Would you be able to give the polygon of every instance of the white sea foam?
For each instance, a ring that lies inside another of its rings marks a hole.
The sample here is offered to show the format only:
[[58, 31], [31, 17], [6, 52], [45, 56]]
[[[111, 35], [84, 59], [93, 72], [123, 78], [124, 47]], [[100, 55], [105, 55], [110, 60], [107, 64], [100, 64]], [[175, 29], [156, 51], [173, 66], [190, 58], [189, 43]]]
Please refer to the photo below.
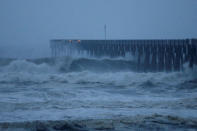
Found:
[[[64, 119], [71, 117], [76, 119], [83, 118], [93, 118], [112, 117], [120, 115], [127, 116], [134, 116], [139, 114], [144, 115], [148, 115], [156, 113], [161, 114], [165, 113], [167, 115], [179, 115], [187, 117], [195, 116], [195, 109], [197, 109], [195, 102], [197, 98], [195, 83], [184, 85], [185, 82], [197, 79], [196, 78], [196, 67], [193, 69], [188, 69], [186, 65], [183, 67], [185, 68], [183, 72], [174, 72], [168, 73], [164, 72], [150, 73], [139, 73], [131, 71], [125, 71], [107, 72], [103, 71], [97, 72], [91, 70], [77, 71], [68, 71], [74, 60], [66, 58], [67, 62], [60, 60], [56, 60], [56, 64], [52, 65], [45, 63], [35, 64], [35, 62], [31, 62], [24, 60], [17, 60], [12, 62], [6, 66], [0, 67], [0, 106], [5, 108], [0, 108], [0, 121], [38, 120], [55, 119], [53, 120]], [[191, 86], [193, 87], [186, 90], [179, 89], [180, 86]], [[65, 66], [67, 72], [62, 72], [59, 69]], [[179, 110], [179, 113], [173, 112]], [[184, 113], [189, 111], [190, 114]]]
[[63, 66], [68, 70], [71, 62], [72, 64], [72, 59], [65, 59], [68, 61], [64, 62], [63, 63], [61, 59], [57, 61], [56, 65], [51, 66], [45, 63], [39, 64], [32, 63], [25, 60], [18, 60], [14, 61], [7, 66], [5, 67], [1, 67], [0, 81], [9, 82], [19, 82], [30, 81], [34, 82], [49, 81], [58, 81], [56, 82], [66, 81], [69, 83], [76, 83], [80, 84], [87, 83], [101, 83], [110, 85], [121, 86], [125, 87], [126, 86], [133, 86], [148, 82], [152, 83], [153, 84], [172, 84], [176, 85], [177, 84], [185, 81], [186, 80], [195, 79], [197, 78], [196, 74], [196, 66], [194, 69], [190, 69], [185, 66], [185, 71], [181, 72], [175, 72], [167, 73], [163, 72], [151, 73], [138, 73], [130, 71], [110, 72], [99, 72], [85, 71], [75, 72], [61, 73], [58, 69], [62, 66]]
[[46, 73], [54, 71], [54, 69], [48, 65], [44, 63], [42, 64], [37, 65], [37, 64], [30, 62], [29, 62], [25, 60], [16, 60], [12, 62], [8, 65], [4, 67], [1, 67], [1, 71], [4, 72], [21, 72], [36, 73]]

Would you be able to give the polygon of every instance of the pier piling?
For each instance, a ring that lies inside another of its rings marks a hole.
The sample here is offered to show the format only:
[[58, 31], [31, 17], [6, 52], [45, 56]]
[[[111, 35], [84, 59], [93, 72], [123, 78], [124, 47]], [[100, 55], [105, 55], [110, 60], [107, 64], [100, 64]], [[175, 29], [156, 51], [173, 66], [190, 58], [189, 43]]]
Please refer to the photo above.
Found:
[[136, 61], [136, 69], [139, 71], [143, 71], [145, 72], [150, 71], [154, 72], [161, 71], [171, 72], [172, 71], [179, 71], [183, 70], [183, 64], [187, 62], [189, 63], [189, 67], [191, 68], [195, 65], [197, 65], [197, 39], [181, 39], [173, 40], [168, 39], [164, 40], [50, 40], [51, 56], [54, 57], [66, 56], [79, 55], [84, 55], [92, 57], [102, 57], [106, 56], [111, 58], [120, 57], [124, 57], [129, 55], [134, 58], [134, 61]]

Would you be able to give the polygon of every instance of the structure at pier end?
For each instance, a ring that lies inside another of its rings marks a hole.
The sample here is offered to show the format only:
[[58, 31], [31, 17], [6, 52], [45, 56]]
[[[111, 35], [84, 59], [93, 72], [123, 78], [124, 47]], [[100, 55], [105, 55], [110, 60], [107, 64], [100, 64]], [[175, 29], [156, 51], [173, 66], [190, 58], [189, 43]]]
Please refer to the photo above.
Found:
[[197, 39], [176, 39], [154, 40], [61, 40], [53, 39], [55, 40], [50, 40], [50, 44], [51, 52], [52, 57], [69, 56], [77, 56], [100, 57], [110, 57], [110, 58], [130, 56], [134, 57], [136, 62], [137, 68], [138, 70], [147, 71], [181, 71], [183, 67], [183, 64], [188, 62], [191, 69], [197, 63]]

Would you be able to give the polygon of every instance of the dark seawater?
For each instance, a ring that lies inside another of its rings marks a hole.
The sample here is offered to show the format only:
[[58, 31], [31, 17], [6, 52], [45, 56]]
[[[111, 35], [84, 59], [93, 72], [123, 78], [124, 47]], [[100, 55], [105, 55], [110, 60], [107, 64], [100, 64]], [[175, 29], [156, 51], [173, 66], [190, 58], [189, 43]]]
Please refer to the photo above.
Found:
[[184, 67], [184, 71], [167, 73], [165, 72], [148, 73], [136, 72], [134, 60], [122, 58], [111, 59], [109, 58], [77, 58], [65, 57], [56, 59], [49, 58], [21, 60], [15, 59], [0, 59], [0, 130], [14, 131], [29, 130], [51, 131], [62, 130], [115, 130], [119, 131], [144, 130], [162, 130], [184, 130], [188, 130], [193, 131], [197, 130], [197, 68], [191, 69], [187, 68], [187, 63]]

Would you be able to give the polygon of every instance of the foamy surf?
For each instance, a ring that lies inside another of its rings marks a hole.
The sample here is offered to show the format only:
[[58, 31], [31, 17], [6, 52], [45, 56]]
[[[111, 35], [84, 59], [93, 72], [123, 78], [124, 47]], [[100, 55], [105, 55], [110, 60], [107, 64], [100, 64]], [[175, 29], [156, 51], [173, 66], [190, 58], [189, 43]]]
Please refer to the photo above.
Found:
[[197, 106], [196, 102], [197, 98], [197, 85], [196, 68], [192, 69], [187, 68], [185, 64], [183, 72], [157, 72], [141, 73], [137, 72], [132, 68], [133, 60], [129, 60], [121, 58], [116, 59], [102, 58], [98, 59], [94, 58], [68, 58], [51, 59], [47, 58], [43, 59], [25, 60], [5, 60], [0, 67], [0, 107], [4, 107], [0, 109], [0, 129], [5, 130], [36, 130], [40, 129], [51, 130], [66, 130], [67, 127], [71, 130], [114, 130], [170, 130], [174, 129], [179, 130], [196, 129], [197, 111], [196, 113]]

